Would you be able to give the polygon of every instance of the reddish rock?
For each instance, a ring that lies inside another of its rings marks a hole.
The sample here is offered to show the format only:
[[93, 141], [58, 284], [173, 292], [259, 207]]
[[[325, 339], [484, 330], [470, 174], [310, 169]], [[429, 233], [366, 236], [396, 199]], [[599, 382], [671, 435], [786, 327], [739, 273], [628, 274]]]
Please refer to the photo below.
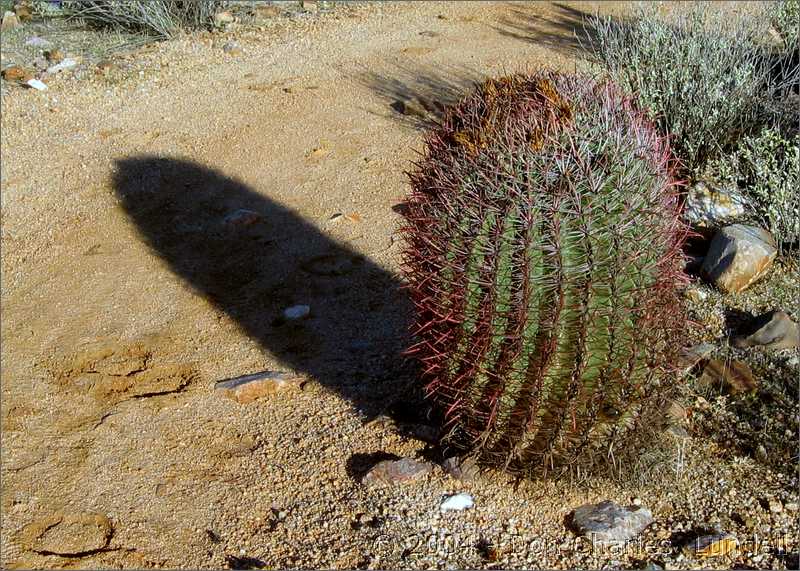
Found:
[[716, 359], [711, 359], [706, 366], [699, 381], [701, 385], [717, 389], [722, 389], [725, 393], [732, 394], [736, 394], [754, 391], [757, 387], [757, 382], [753, 375], [749, 366], [743, 362], [735, 360], [729, 361], [723, 361]]
[[0, 74], [2, 78], [8, 81], [18, 81], [23, 83], [33, 78], [33, 73], [18, 65], [14, 65], [3, 70]]

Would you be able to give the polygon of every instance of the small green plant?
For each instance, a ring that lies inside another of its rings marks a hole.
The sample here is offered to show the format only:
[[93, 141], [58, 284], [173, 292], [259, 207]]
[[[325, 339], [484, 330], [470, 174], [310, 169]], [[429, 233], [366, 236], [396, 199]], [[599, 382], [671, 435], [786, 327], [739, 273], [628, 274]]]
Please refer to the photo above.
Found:
[[484, 462], [524, 474], [540, 474], [573, 467], [588, 468], [600, 457], [607, 459], [630, 447], [630, 438], [659, 415], [650, 407], [669, 392], [685, 325], [678, 289], [684, 282], [681, 244], [687, 231], [681, 222], [668, 145], [628, 97], [609, 82], [595, 82], [585, 77], [543, 73], [530, 76], [517, 75], [489, 81], [444, 114], [441, 124], [428, 134], [425, 155], [411, 175], [413, 192], [407, 203], [405, 267], [411, 296], [417, 307], [417, 345], [410, 351], [420, 359], [432, 398], [442, 407], [451, 429], [446, 442], [469, 449]]
[[646, 5], [632, 20], [619, 22], [607, 17], [589, 17], [586, 25], [596, 38], [594, 50], [595, 61], [622, 87], [635, 95], [641, 107], [649, 111], [662, 133], [671, 135], [673, 148], [690, 173], [702, 168], [706, 161], [734, 147], [741, 136], [756, 132], [763, 122], [764, 103], [778, 87], [773, 80], [773, 60], [762, 43], [767, 27], [761, 14], [739, 14], [715, 10], [707, 3], [701, 3], [675, 15], [660, 16], [656, 5]]
[[215, 13], [222, 4], [222, 0], [64, 0], [63, 5], [63, 12], [70, 17], [81, 19], [90, 25], [142, 34], [160, 39], [167, 39], [182, 31], [210, 27]]
[[769, 229], [782, 246], [796, 244], [800, 238], [800, 135], [786, 137], [775, 129], [768, 128], [756, 136], [747, 136], [741, 140], [737, 149], [731, 155], [716, 159], [709, 164], [710, 175], [727, 184], [736, 184], [748, 195], [754, 219]]

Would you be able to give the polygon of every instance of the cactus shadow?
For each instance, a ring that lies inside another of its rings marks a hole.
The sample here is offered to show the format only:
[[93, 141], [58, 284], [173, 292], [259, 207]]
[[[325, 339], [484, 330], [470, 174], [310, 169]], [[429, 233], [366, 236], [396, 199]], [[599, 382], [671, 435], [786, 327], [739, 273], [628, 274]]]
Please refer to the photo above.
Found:
[[[411, 306], [399, 278], [349, 247], [335, 241], [293, 211], [220, 172], [190, 161], [154, 156], [138, 156], [117, 161], [113, 184], [122, 206], [144, 241], [189, 288], [235, 321], [246, 335], [257, 341], [283, 367], [306, 375], [346, 399], [367, 418], [381, 414], [394, 402], [419, 398], [415, 365], [401, 355], [410, 342], [409, 329]], [[302, 304], [312, 307], [307, 319], [287, 322], [283, 317], [284, 308]], [[238, 223], [227, 217], [242, 209], [256, 213], [257, 222], [242, 216]], [[246, 370], [230, 371], [230, 377], [254, 372]]]
[[486, 74], [467, 66], [449, 65], [434, 66], [426, 65], [416, 65], [409, 63], [393, 64], [391, 73], [379, 73], [365, 67], [357, 71], [354, 76], [355, 80], [375, 93], [386, 105], [386, 116], [412, 129], [423, 130], [434, 126], [440, 119], [445, 109], [457, 102], [477, 84], [486, 79]]
[[[560, 3], [552, 4], [552, 14], [541, 14], [541, 7], [534, 2], [521, 5], [516, 5], [505, 14], [493, 28], [502, 35], [526, 42], [542, 45], [570, 57], [583, 57], [590, 56], [598, 42], [598, 33], [587, 18], [594, 14]], [[619, 25], [624, 21], [614, 19]]]

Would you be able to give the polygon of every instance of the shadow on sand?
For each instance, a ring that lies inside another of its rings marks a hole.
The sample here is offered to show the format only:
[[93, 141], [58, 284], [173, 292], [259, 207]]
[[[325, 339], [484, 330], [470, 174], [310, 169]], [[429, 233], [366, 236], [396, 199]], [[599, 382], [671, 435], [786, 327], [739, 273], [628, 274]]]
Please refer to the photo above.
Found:
[[[414, 365], [401, 355], [409, 343], [410, 304], [397, 277], [345, 245], [335, 242], [297, 214], [222, 173], [185, 160], [148, 156], [118, 160], [114, 181], [115, 190], [124, 208], [137, 227], [144, 241], [194, 290], [238, 322], [245, 333], [257, 341], [286, 367], [306, 374], [351, 402], [366, 417], [391, 413], [394, 402], [403, 402], [402, 410], [423, 410], [422, 406], [407, 406], [420, 400]], [[311, 314], [307, 319], [286, 322], [282, 310], [297, 303], [311, 306]]]

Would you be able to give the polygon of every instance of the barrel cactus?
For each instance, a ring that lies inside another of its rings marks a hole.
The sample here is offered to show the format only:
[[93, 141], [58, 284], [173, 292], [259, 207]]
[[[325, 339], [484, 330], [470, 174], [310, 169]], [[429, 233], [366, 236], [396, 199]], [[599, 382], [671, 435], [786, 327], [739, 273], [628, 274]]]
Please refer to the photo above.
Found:
[[668, 146], [633, 103], [611, 83], [570, 75], [546, 72], [489, 80], [444, 114], [440, 124], [426, 135], [425, 151], [410, 175], [412, 190], [404, 210], [404, 266], [409, 292], [416, 306], [415, 344], [408, 352], [420, 359], [429, 397], [445, 412], [447, 443], [469, 449], [484, 463], [519, 473], [538, 474], [569, 466], [587, 465], [631, 436], [646, 418], [643, 412], [673, 385], [684, 317], [678, 292], [684, 280], [681, 245], [687, 232], [679, 217], [679, 199]]

